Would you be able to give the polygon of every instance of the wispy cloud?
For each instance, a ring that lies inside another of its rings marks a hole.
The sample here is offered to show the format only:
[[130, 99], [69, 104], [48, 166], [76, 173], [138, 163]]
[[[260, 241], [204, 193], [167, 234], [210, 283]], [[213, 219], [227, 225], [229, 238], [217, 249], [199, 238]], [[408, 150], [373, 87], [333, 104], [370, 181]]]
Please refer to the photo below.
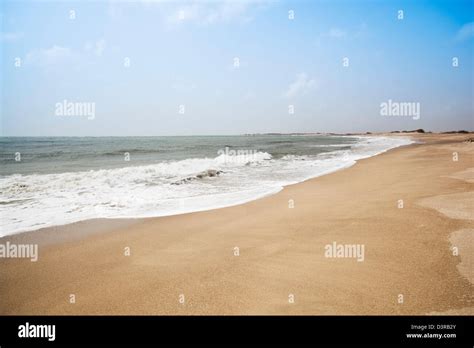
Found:
[[298, 74], [295, 81], [290, 84], [286, 92], [284, 93], [284, 97], [289, 98], [291, 98], [304, 95], [305, 94], [316, 85], [316, 81], [314, 79], [310, 79], [307, 75], [306, 73], [301, 73], [299, 74]]
[[326, 33], [322, 35], [324, 36], [338, 39], [343, 38], [347, 36], [347, 32], [339, 28], [332, 28]]
[[26, 56], [25, 61], [26, 64], [30, 64], [42, 66], [52, 65], [57, 64], [68, 58], [72, 57], [72, 53], [69, 48], [56, 45], [54, 45], [50, 48], [44, 49], [38, 49], [30, 51]]
[[367, 36], [369, 33], [367, 24], [365, 22], [361, 22], [358, 27], [356, 27], [349, 29], [345, 29], [338, 27], [333, 27], [319, 36], [320, 39], [327, 38], [336, 40], [345, 39], [361, 39]]
[[459, 41], [464, 41], [474, 37], [474, 22], [469, 22], [462, 26], [458, 31], [456, 35], [456, 40]]
[[269, 1], [261, 0], [245, 0], [237, 1], [228, 0], [224, 1], [192, 1], [188, 2], [184, 5], [171, 9], [171, 14], [166, 17], [167, 24], [176, 24], [189, 22], [204, 25], [209, 25], [222, 22], [227, 22], [237, 20], [250, 21], [253, 17], [253, 10], [260, 8], [269, 3]]
[[70, 63], [79, 64], [93, 58], [102, 57], [106, 47], [106, 42], [103, 38], [95, 41], [90, 41], [85, 43], [82, 50], [74, 50], [68, 47], [61, 46], [56, 44], [49, 48], [35, 49], [27, 53], [25, 57], [25, 64], [43, 67], [59, 65], [66, 62]]
[[24, 36], [23, 33], [9, 32], [0, 32], [0, 42], [14, 42], [20, 39]]

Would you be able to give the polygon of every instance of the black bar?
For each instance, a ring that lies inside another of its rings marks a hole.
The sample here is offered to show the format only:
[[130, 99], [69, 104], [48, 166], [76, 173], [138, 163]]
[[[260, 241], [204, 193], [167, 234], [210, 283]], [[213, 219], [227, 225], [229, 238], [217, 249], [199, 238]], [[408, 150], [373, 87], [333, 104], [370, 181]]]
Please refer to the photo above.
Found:
[[[128, 345], [147, 344], [227, 344], [231, 343], [284, 344], [387, 344], [398, 345], [402, 344], [431, 346], [436, 345], [473, 347], [474, 316], [294, 316], [117, 316], [0, 316], [0, 348], [20, 345], [97, 344], [124, 344]], [[27, 323], [37, 325], [55, 325], [55, 340], [50, 342], [47, 338], [19, 337], [19, 327]], [[408, 338], [406, 334], [448, 334], [457, 336], [437, 338], [430, 337], [418, 338]]]

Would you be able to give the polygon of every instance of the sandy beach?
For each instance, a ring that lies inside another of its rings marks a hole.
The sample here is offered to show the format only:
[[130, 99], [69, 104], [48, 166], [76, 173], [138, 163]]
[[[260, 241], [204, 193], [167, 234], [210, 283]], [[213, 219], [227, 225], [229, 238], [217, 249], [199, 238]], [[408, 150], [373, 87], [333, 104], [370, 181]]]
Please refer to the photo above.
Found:
[[[39, 258], [36, 263], [26, 259], [0, 259], [0, 314], [156, 314], [175, 315], [242, 314], [327, 315], [474, 314], [473, 278], [474, 232], [474, 143], [466, 141], [472, 134], [411, 134], [419, 143], [395, 149], [358, 162], [352, 167], [287, 187], [277, 194], [234, 207], [167, 217], [130, 220], [92, 220], [1, 238], [0, 243], [39, 243]], [[325, 246], [335, 243], [364, 245], [363, 262], [353, 258], [325, 258]], [[291, 199], [295, 207], [288, 207]]]

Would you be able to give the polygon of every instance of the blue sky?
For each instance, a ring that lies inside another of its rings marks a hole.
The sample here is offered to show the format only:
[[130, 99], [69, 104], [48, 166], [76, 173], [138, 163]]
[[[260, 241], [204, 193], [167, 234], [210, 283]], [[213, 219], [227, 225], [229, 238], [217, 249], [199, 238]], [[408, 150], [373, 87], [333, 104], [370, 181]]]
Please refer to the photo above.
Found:
[[[473, 80], [474, 13], [472, 1], [184, 1], [7, 1], [0, 3], [1, 35], [1, 134], [7, 136], [187, 135], [232, 134], [267, 132], [352, 132], [423, 128], [429, 130], [474, 129]], [[380, 104], [388, 101], [420, 103], [420, 119], [380, 116]], [[95, 117], [59, 116], [55, 113], [56, 104], [65, 101], [75, 103], [94, 103]], [[453, 67], [453, 57], [458, 59], [458, 67]], [[294, 19], [289, 19], [289, 11], [294, 11]], [[348, 58], [348, 66], [343, 66], [344, 58]], [[184, 105], [184, 113], [179, 113], [180, 105]], [[288, 113], [291, 104], [295, 113]], [[404, 19], [398, 18], [401, 9]], [[236, 57], [239, 65], [233, 66]]]

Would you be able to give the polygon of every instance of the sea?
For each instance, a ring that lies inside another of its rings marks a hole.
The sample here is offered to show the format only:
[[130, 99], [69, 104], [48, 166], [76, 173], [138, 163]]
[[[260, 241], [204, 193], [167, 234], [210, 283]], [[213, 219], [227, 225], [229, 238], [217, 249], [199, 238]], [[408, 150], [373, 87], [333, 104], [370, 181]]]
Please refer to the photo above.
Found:
[[286, 185], [290, 185], [352, 166], [357, 160], [373, 156], [393, 148], [413, 143], [409, 137], [312, 135], [240, 135], [236, 136], [167, 136], [145, 137], [0, 137], [0, 237], [94, 218], [133, 218], [166, 216], [206, 210], [236, 205], [276, 193]]

